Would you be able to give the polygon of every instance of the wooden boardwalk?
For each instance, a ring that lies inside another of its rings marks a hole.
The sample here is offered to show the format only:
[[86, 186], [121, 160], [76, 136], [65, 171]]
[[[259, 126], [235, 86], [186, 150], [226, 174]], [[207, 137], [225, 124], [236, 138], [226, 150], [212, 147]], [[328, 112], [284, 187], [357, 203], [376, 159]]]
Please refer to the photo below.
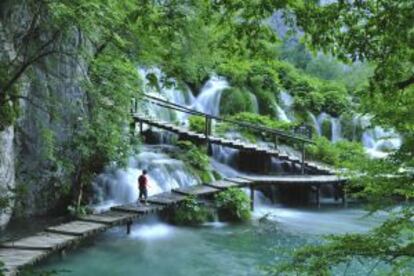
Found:
[[311, 184], [318, 183], [338, 183], [344, 181], [344, 179], [326, 175], [322, 176], [291, 176], [265, 177], [257, 176], [228, 178], [203, 185], [184, 187], [152, 196], [148, 198], [149, 205], [134, 203], [111, 207], [109, 211], [98, 214], [93, 214], [80, 217], [76, 220], [46, 228], [44, 231], [32, 236], [0, 244], [0, 259], [5, 265], [4, 275], [16, 275], [23, 268], [34, 264], [45, 258], [51, 254], [56, 252], [60, 252], [77, 244], [84, 239], [95, 235], [117, 225], [126, 225], [128, 234], [129, 233], [131, 225], [135, 219], [151, 213], [156, 213], [172, 205], [177, 204], [183, 200], [189, 195], [200, 197], [210, 196], [223, 190], [234, 187], [250, 187], [252, 192], [256, 185], [276, 185], [282, 183], [307, 183]]
[[318, 185], [337, 184], [346, 183], [346, 178], [334, 175], [282, 175], [280, 176], [247, 176], [242, 178], [247, 180], [256, 184], [279, 184], [300, 185]]
[[[281, 160], [284, 160], [291, 163], [301, 165], [302, 161], [301, 158], [297, 157], [291, 156], [276, 149], [265, 148], [257, 145], [213, 136], [199, 133], [189, 130], [184, 127], [175, 125], [171, 123], [151, 118], [141, 114], [135, 113], [133, 116], [134, 120], [140, 124], [144, 123], [148, 125], [175, 133], [187, 139], [206, 142], [232, 148], [243, 151], [249, 152], [253, 152], [271, 156]], [[304, 164], [306, 171], [311, 171], [316, 174], [336, 174], [336, 171], [324, 165], [309, 161], [305, 161]]]

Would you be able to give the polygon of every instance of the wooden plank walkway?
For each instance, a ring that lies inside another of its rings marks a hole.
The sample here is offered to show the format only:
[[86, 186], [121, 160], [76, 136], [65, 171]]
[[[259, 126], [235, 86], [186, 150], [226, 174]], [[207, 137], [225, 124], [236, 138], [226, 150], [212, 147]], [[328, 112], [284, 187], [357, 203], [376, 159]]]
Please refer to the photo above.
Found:
[[[273, 149], [261, 147], [255, 144], [250, 144], [243, 142], [236, 141], [224, 138], [212, 136], [212, 135], [207, 136], [204, 134], [198, 133], [191, 131], [186, 128], [179, 126], [174, 125], [168, 122], [162, 121], [147, 117], [145, 115], [136, 113], [132, 116], [137, 122], [141, 122], [151, 126], [173, 132], [186, 138], [201, 141], [207, 141], [211, 143], [233, 148], [240, 150], [260, 153], [278, 158], [278, 159], [293, 163], [294, 164], [301, 164], [300, 158], [288, 155], [276, 149]], [[315, 162], [309, 161], [305, 161], [305, 169], [306, 169], [319, 174], [336, 174], [335, 170], [324, 165]]]
[[100, 223], [105, 224], [112, 226], [118, 225], [125, 224], [137, 218], [138, 218], [139, 215], [135, 213], [129, 213], [112, 211], [108, 211], [100, 214], [93, 214], [84, 216], [79, 218], [79, 220], [90, 222]]
[[150, 197], [146, 200], [150, 203], [162, 205], [167, 205], [176, 204], [182, 201], [187, 197], [185, 196], [177, 193], [165, 192]]
[[166, 207], [155, 204], [151, 204], [145, 205], [138, 203], [131, 203], [124, 205], [111, 207], [111, 210], [116, 211], [132, 213], [134, 213], [142, 215], [153, 213], [160, 211]]
[[11, 249], [0, 249], [0, 259], [4, 264], [4, 269], [3, 273], [7, 276], [17, 275], [19, 269], [32, 265], [47, 257], [50, 253], [46, 250], [33, 250]]
[[48, 232], [62, 234], [78, 236], [84, 237], [89, 236], [96, 233], [105, 231], [108, 227], [107, 225], [100, 223], [89, 222], [85, 221], [76, 220], [71, 222], [58, 225], [59, 226], [54, 226], [46, 228], [47, 233]]
[[289, 175], [283, 176], [245, 176], [241, 178], [251, 181], [256, 184], [288, 184], [292, 185], [305, 184], [338, 184], [346, 182], [346, 178], [333, 175]]
[[194, 186], [183, 187], [171, 190], [173, 191], [173, 192], [187, 196], [204, 196], [216, 193], [220, 191], [221, 190], [207, 185], [196, 185]]
[[30, 250], [54, 250], [62, 248], [79, 239], [75, 236], [53, 233], [41, 232], [36, 235], [24, 238], [14, 241], [4, 243], [0, 245], [1, 248], [8, 248]]
[[[232, 188], [237, 187], [245, 186], [245, 184], [243, 183], [234, 182], [225, 180], [219, 180], [208, 184], [205, 185], [207, 185], [214, 188], [223, 190], [224, 189]], [[247, 180], [246, 183], [248, 182]]]

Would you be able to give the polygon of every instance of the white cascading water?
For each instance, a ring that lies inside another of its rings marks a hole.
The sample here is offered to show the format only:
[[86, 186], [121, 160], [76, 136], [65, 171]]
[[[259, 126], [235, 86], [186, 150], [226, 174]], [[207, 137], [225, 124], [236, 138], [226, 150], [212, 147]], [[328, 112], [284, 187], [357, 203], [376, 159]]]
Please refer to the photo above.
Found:
[[293, 116], [289, 116], [289, 114], [292, 114], [292, 108], [294, 101], [292, 96], [290, 95], [285, 91], [281, 91], [279, 95], [279, 99], [282, 105], [282, 106], [277, 105], [276, 103], [277, 116], [279, 120], [287, 122], [291, 122], [294, 119]]
[[332, 142], [336, 142], [342, 140], [342, 130], [341, 125], [340, 118], [331, 117], [331, 131], [332, 135], [331, 136], [331, 140]]
[[312, 113], [308, 111], [307, 113], [313, 124], [314, 129], [315, 129], [317, 134], [320, 136], [322, 135], [322, 132], [321, 127], [317, 120], [316, 116]]
[[174, 159], [163, 153], [163, 146], [143, 146], [139, 154], [130, 158], [127, 168], [109, 167], [93, 181], [92, 185], [95, 193], [94, 201], [96, 210], [104, 210], [114, 205], [135, 202], [138, 196], [137, 180], [143, 169], [148, 170], [148, 175], [150, 188], [148, 190], [149, 196], [170, 190], [174, 188], [195, 185], [199, 183], [199, 179], [188, 170], [182, 161]]
[[225, 89], [229, 87], [228, 82], [223, 78], [218, 77], [214, 75], [204, 86], [198, 96], [191, 105], [190, 107], [198, 111], [212, 115], [216, 116], [219, 115], [221, 92]]
[[[381, 127], [378, 126], [372, 127], [370, 116], [366, 115], [362, 116], [357, 113], [352, 119], [352, 137], [348, 137], [354, 141], [361, 141], [367, 153], [374, 158], [381, 158], [386, 157], [389, 153], [399, 149], [402, 143], [401, 138], [393, 129], [385, 130]], [[337, 142], [344, 139], [342, 132], [341, 117], [334, 117], [324, 112], [320, 113], [317, 117], [312, 112], [308, 112], [308, 116], [313, 125], [314, 128], [319, 136], [328, 134], [324, 132], [323, 124], [328, 122], [330, 129], [330, 140], [333, 142]], [[291, 106], [292, 105], [291, 98], [287, 97], [285, 93], [282, 92], [283, 97], [280, 98], [284, 104], [281, 106], [286, 106], [286, 103]], [[363, 133], [358, 137], [357, 128], [364, 129]], [[291, 111], [290, 107], [283, 111], [286, 113]]]

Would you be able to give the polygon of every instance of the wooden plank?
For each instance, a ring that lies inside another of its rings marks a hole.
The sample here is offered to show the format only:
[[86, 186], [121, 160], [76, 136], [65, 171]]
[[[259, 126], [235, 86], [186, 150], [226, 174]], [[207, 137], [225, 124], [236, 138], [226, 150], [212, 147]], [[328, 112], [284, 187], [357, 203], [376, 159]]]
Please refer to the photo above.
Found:
[[106, 224], [111, 225], [117, 225], [126, 223], [135, 219], [139, 216], [138, 214], [128, 213], [122, 212], [109, 211], [99, 214], [95, 214], [84, 216], [79, 218], [79, 220], [93, 222]]
[[229, 181], [223, 180], [219, 180], [208, 184], [205, 184], [214, 188], [221, 189], [226, 189], [234, 187], [239, 187], [243, 185], [244, 184]]
[[251, 182], [252, 181], [239, 177], [235, 177], [231, 178], [227, 178], [223, 179], [225, 180], [236, 183], [240, 184], [240, 186], [246, 186], [250, 184]]
[[28, 265], [32, 265], [45, 258], [49, 253], [48, 251], [44, 250], [32, 250], [10, 249], [0, 249], [0, 259], [4, 264], [4, 275], [16, 275], [19, 269]]
[[161, 193], [150, 197], [146, 200], [150, 203], [162, 205], [166, 205], [175, 204], [185, 199], [185, 196], [180, 194], [168, 192], [164, 192], [166, 193]]
[[153, 213], [161, 210], [165, 207], [159, 205], [151, 204], [145, 205], [137, 203], [132, 203], [124, 205], [120, 206], [116, 206], [110, 208], [114, 211], [127, 212], [140, 214], [144, 214]]
[[198, 196], [207, 195], [219, 192], [219, 189], [215, 188], [205, 185], [195, 185], [197, 186], [180, 187], [182, 188], [173, 189], [173, 192], [178, 193], [184, 195], [191, 195]]
[[54, 250], [62, 248], [78, 239], [76, 236], [71, 236], [60, 234], [54, 233], [42, 232], [33, 236], [27, 237], [14, 241], [4, 243], [0, 245], [0, 247], [5, 248], [9, 248], [31, 250]]
[[71, 222], [47, 228], [46, 231], [49, 232], [69, 235], [80, 236], [84, 237], [90, 235], [94, 233], [103, 231], [107, 229], [108, 227], [107, 225], [100, 223], [89, 222], [77, 220]]
[[242, 177], [255, 183], [265, 183], [286, 184], [322, 184], [341, 183], [346, 181], [346, 178], [335, 176], [337, 175], [287, 175], [283, 176], [246, 176]]

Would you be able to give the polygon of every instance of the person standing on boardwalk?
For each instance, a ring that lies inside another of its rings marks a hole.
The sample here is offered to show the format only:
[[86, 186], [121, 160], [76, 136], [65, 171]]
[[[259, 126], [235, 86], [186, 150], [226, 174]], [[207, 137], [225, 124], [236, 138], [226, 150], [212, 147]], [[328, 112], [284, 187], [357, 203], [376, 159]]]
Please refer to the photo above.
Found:
[[144, 202], [144, 204], [147, 204], [148, 190], [147, 188], [149, 187], [147, 175], [147, 171], [145, 170], [143, 170], [141, 175], [140, 175], [138, 179], [139, 197], [139, 201]]

